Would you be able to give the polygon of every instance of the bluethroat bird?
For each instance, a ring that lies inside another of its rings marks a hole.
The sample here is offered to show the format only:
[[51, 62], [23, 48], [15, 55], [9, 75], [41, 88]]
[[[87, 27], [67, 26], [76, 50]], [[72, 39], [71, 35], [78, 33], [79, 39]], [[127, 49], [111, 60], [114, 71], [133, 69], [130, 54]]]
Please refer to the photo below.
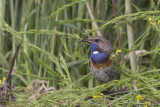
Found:
[[112, 52], [112, 48], [111, 44], [108, 40], [101, 36], [92, 36], [87, 39], [83, 39], [82, 42], [86, 42], [89, 43], [90, 46], [92, 50], [91, 55], [89, 61], [89, 65], [90, 69], [92, 72], [92, 73], [96, 80], [98, 80], [100, 84], [106, 83], [110, 81], [115, 80], [120, 78], [120, 73], [115, 69], [115, 65], [113, 61], [112, 60], [112, 56], [111, 58]]

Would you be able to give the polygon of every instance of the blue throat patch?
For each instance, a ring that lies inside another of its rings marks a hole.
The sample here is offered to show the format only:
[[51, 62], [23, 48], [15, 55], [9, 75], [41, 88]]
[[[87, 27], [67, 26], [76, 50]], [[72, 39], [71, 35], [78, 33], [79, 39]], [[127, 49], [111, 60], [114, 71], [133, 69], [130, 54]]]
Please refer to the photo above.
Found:
[[[92, 51], [91, 56], [92, 61], [97, 64], [104, 63], [109, 59], [109, 54], [106, 52], [98, 51], [100, 50], [98, 45], [93, 43], [89, 43], [91, 47]], [[92, 53], [95, 51], [99, 52], [96, 54]]]

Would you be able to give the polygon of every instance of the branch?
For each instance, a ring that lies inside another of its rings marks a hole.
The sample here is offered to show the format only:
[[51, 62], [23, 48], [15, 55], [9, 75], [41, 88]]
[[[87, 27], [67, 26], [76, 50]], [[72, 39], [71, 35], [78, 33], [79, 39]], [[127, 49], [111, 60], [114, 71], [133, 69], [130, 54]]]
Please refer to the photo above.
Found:
[[[91, 19], [95, 19], [95, 18], [91, 9], [90, 3], [88, 2], [86, 2], [86, 4], [89, 14], [91, 18]], [[95, 29], [98, 29], [99, 28], [97, 23], [94, 21], [93, 22]], [[97, 30], [97, 32], [98, 36], [102, 36], [101, 32], [99, 31], [101, 30]]]
[[8, 83], [9, 79], [11, 79], [11, 75], [15, 61], [16, 58], [19, 52], [19, 49], [23, 41], [23, 38], [17, 47], [16, 51], [12, 59], [12, 62], [11, 63], [9, 72], [5, 81], [7, 81]]
[[7, 76], [5, 81], [4, 82], [2, 87], [0, 87], [0, 107], [2, 106], [3, 107], [4, 106], [5, 107], [7, 102], [6, 99], [8, 98], [6, 98], [8, 95], [9, 92], [9, 101], [15, 101], [16, 98], [15, 97], [13, 94], [12, 88], [14, 87], [10, 85], [12, 84], [8, 84], [10, 80], [11, 83], [11, 72], [12, 74], [14, 64], [17, 56], [19, 52], [20, 47], [23, 41], [23, 38], [17, 47], [16, 51], [13, 57], [11, 62], [10, 69]]
[[[117, 36], [118, 40], [119, 48], [122, 48], [121, 36], [120, 35], [120, 31], [117, 27], [116, 31], [117, 29]], [[114, 10], [114, 16], [115, 18], [119, 15], [117, 15], [116, 6], [116, 1], [114, 0], [112, 0], [112, 2]], [[121, 52], [122, 59], [121, 60], [121, 64], [125, 63], [124, 62], [123, 56], [123, 52]], [[115, 23], [118, 24], [118, 22]]]

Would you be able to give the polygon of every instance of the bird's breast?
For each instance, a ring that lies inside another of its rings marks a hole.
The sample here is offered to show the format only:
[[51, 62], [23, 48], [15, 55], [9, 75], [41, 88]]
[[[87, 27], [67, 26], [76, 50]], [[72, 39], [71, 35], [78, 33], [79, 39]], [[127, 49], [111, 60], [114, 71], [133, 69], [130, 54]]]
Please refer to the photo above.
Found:
[[118, 72], [115, 70], [114, 64], [111, 59], [108, 60], [104, 63], [97, 64], [93, 62], [91, 58], [90, 58], [89, 62], [90, 70], [91, 70], [93, 75], [98, 81], [103, 82], [105, 83], [118, 78], [119, 76]]
[[99, 69], [104, 69], [109, 67], [112, 63], [112, 59], [109, 58], [109, 59], [104, 62], [100, 63], [98, 63], [94, 62], [91, 58], [90, 61], [90, 62], [94, 68]]
[[97, 69], [101, 69], [106, 68], [111, 65], [112, 61], [109, 54], [107, 52], [93, 51], [92, 50], [90, 61], [93, 66]]

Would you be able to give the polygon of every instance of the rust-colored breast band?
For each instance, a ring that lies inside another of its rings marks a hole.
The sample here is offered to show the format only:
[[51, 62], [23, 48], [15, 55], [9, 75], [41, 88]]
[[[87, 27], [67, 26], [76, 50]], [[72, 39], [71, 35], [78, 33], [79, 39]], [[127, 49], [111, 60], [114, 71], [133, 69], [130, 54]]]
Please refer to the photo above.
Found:
[[110, 58], [104, 63], [96, 64], [91, 60], [92, 65], [97, 69], [101, 69], [106, 68], [110, 66], [112, 62], [112, 59]]

